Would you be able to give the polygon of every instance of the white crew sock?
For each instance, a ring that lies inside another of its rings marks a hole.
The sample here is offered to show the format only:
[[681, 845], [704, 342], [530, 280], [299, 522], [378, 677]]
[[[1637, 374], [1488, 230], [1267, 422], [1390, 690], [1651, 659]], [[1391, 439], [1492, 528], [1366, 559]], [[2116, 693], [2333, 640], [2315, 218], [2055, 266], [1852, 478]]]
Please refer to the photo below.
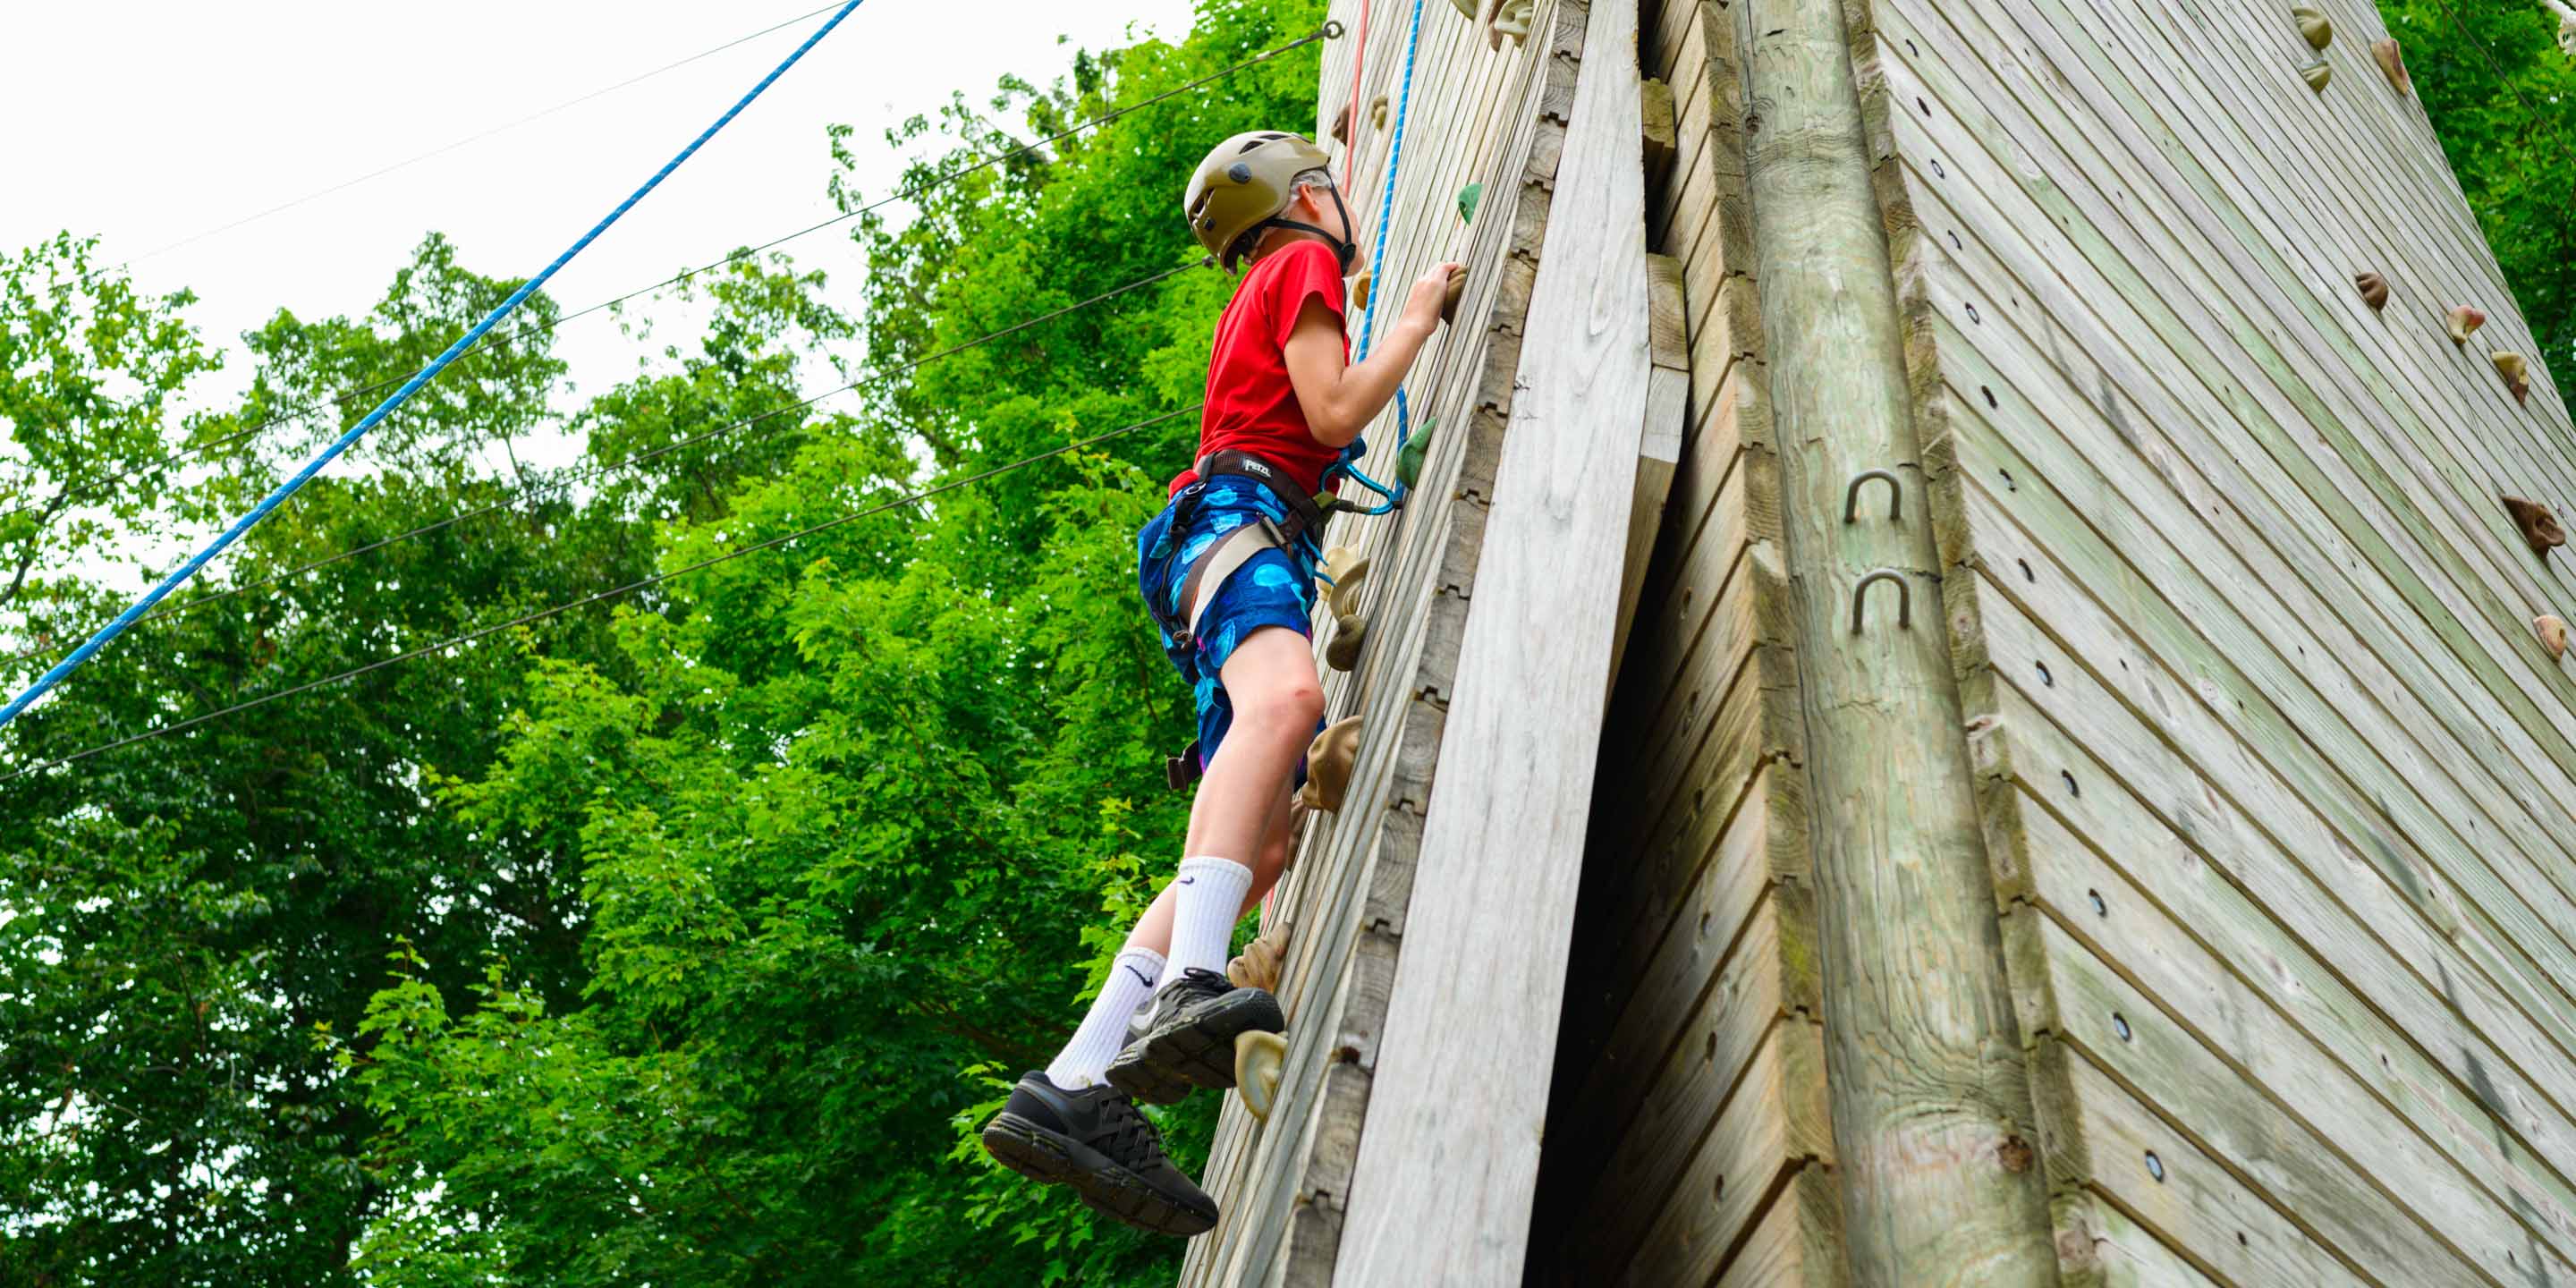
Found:
[[1166, 985], [1180, 978], [1185, 969], [1198, 968], [1223, 973], [1233, 931], [1252, 881], [1251, 868], [1227, 858], [1203, 856], [1183, 859], [1174, 886], [1177, 893], [1168, 969], [1163, 980]]
[[1164, 971], [1165, 957], [1148, 949], [1132, 945], [1122, 950], [1075, 1035], [1044, 1072], [1049, 1081], [1061, 1089], [1076, 1090], [1104, 1081], [1107, 1066], [1128, 1041], [1130, 1016], [1151, 996]]

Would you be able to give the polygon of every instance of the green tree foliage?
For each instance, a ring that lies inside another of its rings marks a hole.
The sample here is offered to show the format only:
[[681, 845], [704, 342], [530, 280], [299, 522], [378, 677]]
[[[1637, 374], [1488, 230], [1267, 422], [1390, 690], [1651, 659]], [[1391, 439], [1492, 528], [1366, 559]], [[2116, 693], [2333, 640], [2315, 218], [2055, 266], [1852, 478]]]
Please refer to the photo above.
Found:
[[189, 443], [170, 423], [170, 403], [191, 378], [219, 365], [180, 313], [195, 298], [185, 290], [156, 300], [140, 293], [122, 275], [96, 272], [93, 241], [64, 235], [0, 264], [0, 417], [11, 429], [0, 451], [0, 611], [80, 593], [39, 571], [53, 552], [87, 548], [152, 532], [159, 521], [193, 522], [206, 514], [158, 461]]
[[2380, 0], [2380, 11], [2391, 33], [2399, 39], [2418, 96], [2541, 350], [2539, 354], [2560, 391], [2576, 390], [2576, 223], [2568, 213], [2576, 208], [2576, 66], [2556, 42], [2559, 19], [2536, 0], [2473, 3], [2468, 0]]
[[[1181, 1245], [1138, 1236], [989, 1165], [971, 1135], [1018, 1071], [1045, 1061], [1178, 851], [1184, 803], [1159, 789], [1159, 757], [1188, 738], [1188, 708], [1134, 602], [1132, 540], [1195, 436], [1191, 415], [916, 502], [903, 498], [1198, 401], [1223, 275], [1190, 271], [974, 349], [942, 351], [1196, 259], [1176, 197], [1209, 140], [1312, 118], [1314, 46], [1158, 103], [1147, 100], [1314, 29], [1319, 0], [1204, 0], [1187, 39], [1079, 54], [1051, 88], [1012, 81], [884, 132], [912, 164], [897, 191], [972, 172], [856, 222], [868, 269], [855, 310], [835, 310], [822, 277], [777, 259], [741, 263], [681, 290], [706, 328], [568, 413], [544, 330], [522, 330], [464, 360], [180, 597], [0, 737], [0, 773], [377, 661], [475, 627], [880, 506], [798, 543], [678, 576], [647, 593], [0, 784], [0, 1283], [303, 1285], [1163, 1284]], [[217, 358], [186, 321], [187, 293], [152, 296], [67, 235], [0, 263], [0, 613], [0, 679], [15, 687], [116, 610], [137, 569], [101, 552], [166, 547], [236, 513], [509, 291], [430, 236], [366, 316], [308, 321], [283, 311], [245, 338], [248, 390], [204, 415], [175, 410]], [[2564, 388], [2576, 371], [2576, 177], [2568, 68], [2537, 5], [2385, 0], [2428, 111]], [[1216, 1106], [1208, 1097], [1159, 1116], [1183, 1165], [1202, 1161]], [[520, 447], [569, 433], [585, 456], [555, 476], [523, 468]], [[847, 178], [861, 135], [832, 135], [843, 208], [871, 200]], [[318, 568], [303, 565], [484, 508], [493, 511]], [[1129, 106], [1116, 122], [1015, 157], [1018, 146]], [[800, 404], [834, 370], [857, 394]]]
[[[1157, 104], [1147, 100], [1313, 29], [1319, 0], [1204, 0], [1188, 38], [1078, 54], [1051, 88], [1011, 81], [883, 132], [912, 164], [897, 191], [972, 170], [854, 225], [869, 268], [853, 311], [832, 308], [822, 276], [776, 259], [743, 263], [681, 289], [706, 328], [568, 413], [544, 331], [523, 331], [464, 360], [182, 596], [0, 737], [0, 770], [146, 731], [835, 518], [884, 508], [787, 546], [678, 576], [642, 595], [0, 784], [0, 1283], [302, 1285], [1165, 1284], [1180, 1254], [990, 1166], [971, 1134], [1018, 1071], [1045, 1061], [1178, 850], [1184, 803], [1159, 789], [1159, 757], [1188, 738], [1188, 708], [1134, 603], [1132, 539], [1195, 436], [1191, 415], [916, 502], [903, 498], [1198, 401], [1223, 275], [1190, 271], [974, 349], [942, 351], [1198, 258], [1175, 213], [1184, 178], [1210, 139], [1312, 119], [1313, 46]], [[152, 296], [66, 236], [0, 261], [0, 643], [0, 680], [19, 685], [118, 607], [136, 569], [100, 552], [168, 546], [235, 514], [514, 286], [470, 272], [432, 235], [363, 318], [277, 316], [245, 338], [249, 387], [228, 407], [181, 416], [182, 394], [217, 358], [186, 322], [187, 293]], [[2563, 388], [2576, 373], [2571, 74], [2537, 5], [2385, 0], [2428, 110]], [[1203, 1160], [1216, 1106], [1208, 1097], [1159, 1116], [1183, 1165]], [[520, 447], [569, 433], [585, 456], [554, 476], [523, 468]], [[843, 209], [871, 200], [847, 178], [861, 135], [833, 132]], [[318, 568], [303, 565], [487, 507], [493, 511]], [[1116, 122], [1015, 157], [1018, 146], [1129, 106]], [[864, 382], [857, 394], [802, 406], [824, 371]]]
[[[560, 417], [560, 368], [539, 331], [466, 358], [180, 597], [239, 592], [140, 626], [0, 738], [0, 772], [260, 696], [562, 600], [881, 506], [828, 531], [460, 648], [0, 785], [0, 1283], [455, 1284], [1168, 1283], [1182, 1245], [1137, 1235], [989, 1165], [970, 1135], [1010, 1079], [1054, 1052], [1130, 920], [1177, 857], [1186, 802], [1160, 789], [1160, 757], [1188, 739], [1188, 705], [1134, 603], [1132, 539], [1195, 438], [1194, 415], [912, 503], [901, 498], [1198, 401], [1223, 276], [1191, 271], [987, 345], [903, 369], [943, 349], [1196, 259], [1176, 198], [1209, 139], [1312, 117], [1313, 46], [864, 216], [855, 233], [870, 268], [859, 310], [829, 308], [823, 278], [772, 259], [691, 286], [708, 327]], [[69, 238], [20, 256], [0, 278], [13, 319], [0, 415], [32, 432], [0, 468], [1, 553], [29, 576], [0, 610], [14, 686], [114, 611], [132, 577], [89, 554], [111, 536], [197, 538], [374, 404], [366, 386], [408, 374], [515, 284], [474, 275], [432, 236], [366, 317], [308, 321], [283, 312], [246, 338], [250, 388], [233, 406], [187, 418], [168, 410], [213, 357], [183, 320], [188, 297], [149, 298]], [[914, 162], [906, 188], [1184, 84], [1314, 29], [1321, 5], [1208, 0], [1187, 39], [1077, 55], [1060, 85], [1008, 84], [887, 132]], [[1161, 1118], [1185, 1167], [1203, 1158], [1216, 1106], [1206, 1096]], [[571, 432], [586, 456], [563, 478], [522, 468], [521, 447]], [[795, 408], [855, 342], [858, 394]], [[500, 510], [307, 571], [301, 565], [502, 501]]]

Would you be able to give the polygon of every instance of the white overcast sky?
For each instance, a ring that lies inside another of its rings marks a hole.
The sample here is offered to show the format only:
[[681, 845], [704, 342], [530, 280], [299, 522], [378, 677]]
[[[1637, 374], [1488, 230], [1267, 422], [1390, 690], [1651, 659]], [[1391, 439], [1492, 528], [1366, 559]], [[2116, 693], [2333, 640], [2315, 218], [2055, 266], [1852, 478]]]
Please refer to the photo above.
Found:
[[[108, 262], [128, 261], [146, 290], [194, 289], [203, 299], [191, 312], [208, 338], [238, 352], [237, 335], [285, 305], [307, 319], [364, 311], [428, 230], [448, 233], [471, 269], [499, 277], [532, 275], [717, 115], [829, 15], [824, 14], [500, 134], [177, 249], [150, 253], [180, 239], [545, 109], [799, 15], [823, 0], [751, 0], [725, 5], [648, 0], [455, 0], [435, 6], [321, 2], [45, 4], [17, 0], [0, 9], [0, 117], [7, 122], [10, 182], [0, 189], [0, 246], [13, 251], [62, 229], [102, 235]], [[1006, 72], [1048, 84], [1065, 70], [1075, 48], [1123, 44], [1131, 28], [1177, 39], [1190, 22], [1187, 0], [868, 0], [781, 81], [547, 287], [569, 311], [829, 217], [827, 123], [849, 123], [878, 166], [859, 180], [872, 195], [889, 190], [900, 164], [876, 145], [882, 128], [961, 89], [980, 100]], [[605, 314], [568, 323], [557, 344], [582, 387], [599, 389], [632, 372], [638, 349]], [[859, 260], [846, 238], [822, 232], [782, 248], [847, 282]], [[248, 366], [236, 357], [219, 384], [237, 388]]]

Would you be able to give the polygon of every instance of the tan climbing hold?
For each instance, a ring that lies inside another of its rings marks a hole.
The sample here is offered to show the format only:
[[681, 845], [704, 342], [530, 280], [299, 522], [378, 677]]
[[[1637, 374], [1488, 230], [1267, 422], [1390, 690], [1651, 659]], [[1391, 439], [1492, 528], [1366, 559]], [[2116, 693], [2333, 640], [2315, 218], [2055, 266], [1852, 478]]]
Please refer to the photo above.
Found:
[[1352, 116], [1351, 104], [1345, 103], [1336, 115], [1329, 133], [1334, 140], [1345, 144], [1349, 143], [1349, 134]]
[[2462, 305], [2451, 309], [2447, 318], [2448, 333], [2456, 345], [2464, 345], [2473, 334], [2484, 325], [2487, 316], [2480, 310], [2472, 306]]
[[2292, 14], [2302, 35], [2313, 48], [2323, 50], [2332, 42], [2332, 24], [2321, 8], [2313, 4], [2302, 3], [2292, 6]]
[[1318, 580], [1333, 615], [1339, 617], [1359, 613], [1358, 588], [1371, 568], [1371, 561], [1347, 545], [1337, 545], [1326, 551], [1318, 568]]
[[2514, 351], [2496, 351], [2491, 354], [2491, 361], [2504, 380], [2518, 403], [2526, 403], [2530, 392], [2528, 365], [2524, 356]]
[[1241, 953], [1230, 960], [1225, 972], [1229, 980], [1238, 987], [1276, 992], [1288, 939], [1289, 927], [1282, 925], [1274, 928], [1267, 926]]
[[1457, 10], [1471, 23], [1477, 21], [1480, 16], [1476, 0], [1451, 0], [1453, 7]]
[[1337, 616], [1335, 632], [1326, 649], [1327, 664], [1335, 671], [1348, 673], [1354, 670], [1366, 635], [1366, 620], [1360, 614]]
[[2568, 648], [2568, 624], [2562, 619], [2552, 614], [2544, 614], [2534, 618], [2534, 625], [2544, 646], [2554, 659], [2563, 658]]
[[1462, 298], [1468, 280], [1463, 265], [1452, 270], [1447, 282], [1441, 313], [1444, 322], [1454, 323], [1456, 310]]
[[1346, 292], [1348, 301], [1347, 307], [1352, 310], [1366, 310], [1373, 280], [1373, 270], [1364, 268], [1350, 280]]
[[2322, 59], [2302, 69], [2302, 77], [2312, 90], [2320, 92], [2326, 89], [2330, 81], [2331, 73], [2330, 65]]
[[1535, 8], [1535, 0], [1490, 0], [1487, 9], [1488, 38], [1489, 48], [1499, 50], [1506, 37], [1516, 46], [1522, 44], [1530, 31]]
[[1381, 92], [1372, 102], [1370, 109], [1373, 127], [1382, 132], [1386, 129], [1390, 105], [1389, 96]]
[[2545, 555], [2548, 551], [2564, 544], [2566, 540], [2565, 531], [2550, 509], [2542, 504], [2517, 496], [2505, 495], [2500, 500], [2534, 552]]
[[2391, 37], [2375, 42], [2371, 48], [2372, 55], [2393, 88], [2401, 94], [2411, 94], [2411, 78], [2405, 66], [2400, 43]]
[[1318, 570], [1318, 583], [1323, 589], [1329, 612], [1336, 622], [1335, 634], [1326, 647], [1325, 660], [1332, 669], [1346, 673], [1354, 670], [1366, 633], [1366, 622], [1360, 611], [1359, 588], [1370, 567], [1370, 561], [1347, 546], [1336, 546], [1327, 551]]
[[2367, 304], [2375, 311], [2384, 310], [2389, 300], [2389, 288], [2384, 278], [2374, 272], [2365, 272], [2355, 275], [2354, 283]]
[[1238, 1034], [1235, 1040], [1234, 1065], [1237, 1097], [1250, 1115], [1265, 1124], [1277, 1106], [1287, 1050], [1284, 1035], [1260, 1029], [1249, 1029]]
[[1362, 717], [1354, 715], [1334, 724], [1315, 736], [1307, 751], [1308, 779], [1299, 796], [1310, 810], [1337, 812], [1346, 797], [1356, 757]]

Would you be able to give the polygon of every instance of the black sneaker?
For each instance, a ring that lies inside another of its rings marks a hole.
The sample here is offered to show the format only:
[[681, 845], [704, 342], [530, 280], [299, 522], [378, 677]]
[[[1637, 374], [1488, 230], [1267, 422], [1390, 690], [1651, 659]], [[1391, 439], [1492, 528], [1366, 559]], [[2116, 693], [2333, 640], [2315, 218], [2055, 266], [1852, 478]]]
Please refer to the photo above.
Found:
[[1105, 1084], [1072, 1091], [1054, 1086], [1041, 1071], [1020, 1078], [1003, 1110], [981, 1130], [986, 1151], [1002, 1164], [1039, 1182], [1067, 1184], [1094, 1210], [1142, 1230], [1185, 1237], [1203, 1233], [1217, 1224], [1217, 1204], [1164, 1156], [1156, 1128], [1136, 1110], [1125, 1093]]
[[1234, 1086], [1234, 1041], [1239, 1034], [1253, 1030], [1284, 1032], [1284, 1017], [1274, 996], [1266, 990], [1237, 987], [1219, 972], [1192, 967], [1157, 996], [1147, 1030], [1123, 1049], [1108, 1067], [1107, 1080], [1136, 1099], [1151, 1104], [1176, 1104], [1195, 1086], [1222, 1090]]

